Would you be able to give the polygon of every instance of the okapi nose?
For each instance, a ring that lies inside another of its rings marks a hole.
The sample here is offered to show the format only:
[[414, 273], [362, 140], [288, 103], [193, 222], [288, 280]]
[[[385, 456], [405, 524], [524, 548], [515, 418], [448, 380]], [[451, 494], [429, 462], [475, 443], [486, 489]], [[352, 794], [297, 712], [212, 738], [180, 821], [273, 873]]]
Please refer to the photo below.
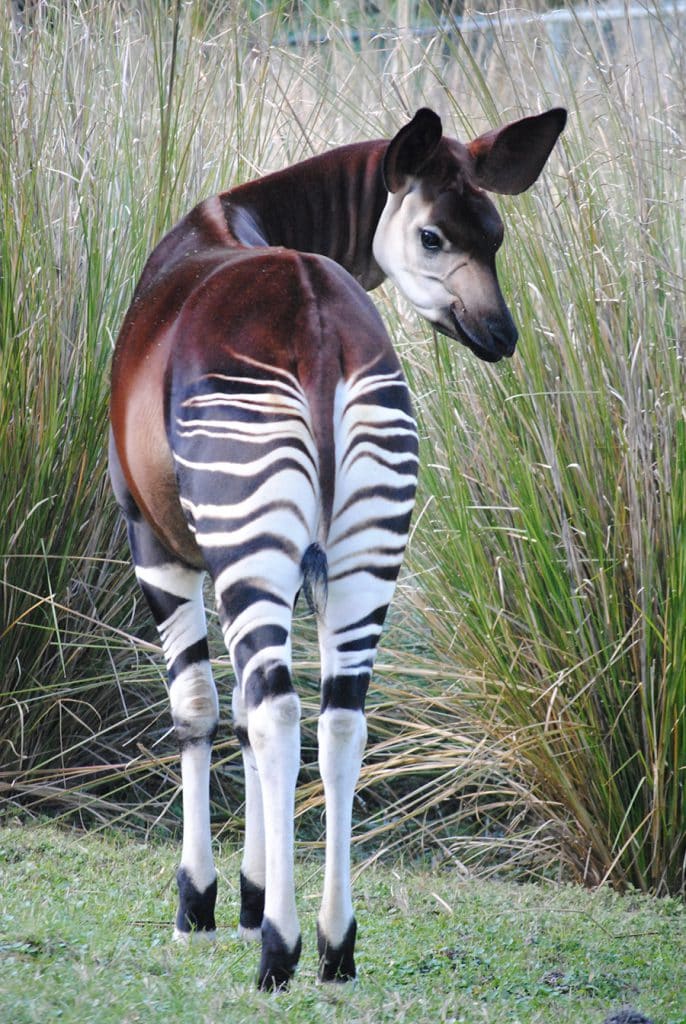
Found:
[[502, 352], [506, 357], [511, 357], [514, 353], [518, 337], [518, 331], [510, 314], [508, 311], [506, 315], [496, 318], [489, 318], [487, 321], [487, 326], [496, 348]]

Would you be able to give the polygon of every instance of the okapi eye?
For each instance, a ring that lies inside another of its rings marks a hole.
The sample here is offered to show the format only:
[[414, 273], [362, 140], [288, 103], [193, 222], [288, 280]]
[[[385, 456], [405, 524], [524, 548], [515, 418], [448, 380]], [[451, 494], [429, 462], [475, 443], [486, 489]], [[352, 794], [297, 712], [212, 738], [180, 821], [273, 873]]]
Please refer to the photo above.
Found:
[[430, 229], [422, 229], [420, 235], [422, 245], [425, 250], [432, 252], [439, 251], [442, 247], [442, 238], [437, 232]]

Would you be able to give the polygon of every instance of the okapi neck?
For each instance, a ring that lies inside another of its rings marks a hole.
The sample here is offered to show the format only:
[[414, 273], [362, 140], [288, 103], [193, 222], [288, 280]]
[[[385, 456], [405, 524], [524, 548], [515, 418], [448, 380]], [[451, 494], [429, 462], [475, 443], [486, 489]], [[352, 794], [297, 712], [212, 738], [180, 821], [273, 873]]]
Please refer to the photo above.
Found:
[[382, 173], [382, 163], [387, 140], [345, 146], [240, 186], [222, 194], [220, 198], [229, 229], [239, 243], [247, 247], [276, 246], [327, 256], [341, 265], [367, 290], [377, 287], [386, 277], [372, 254], [372, 242], [387, 196]]

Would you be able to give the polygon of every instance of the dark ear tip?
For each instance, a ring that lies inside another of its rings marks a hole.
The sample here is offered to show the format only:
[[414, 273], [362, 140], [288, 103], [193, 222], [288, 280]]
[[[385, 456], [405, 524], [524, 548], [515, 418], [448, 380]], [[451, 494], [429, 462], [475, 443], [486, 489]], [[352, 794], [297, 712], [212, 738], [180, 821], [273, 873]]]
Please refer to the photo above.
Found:
[[411, 123], [422, 124], [426, 127], [430, 128], [437, 133], [442, 133], [442, 125], [441, 118], [430, 108], [424, 107], [417, 110], [413, 118]]
[[420, 108], [409, 123], [405, 124], [389, 143], [383, 161], [383, 174], [386, 187], [389, 192], [394, 192], [399, 189], [404, 178], [418, 174], [431, 157], [442, 137], [442, 123], [440, 117], [430, 108]]
[[548, 114], [554, 121], [555, 119], [559, 134], [563, 131], [566, 125], [568, 117], [567, 109], [560, 107], [549, 109]]

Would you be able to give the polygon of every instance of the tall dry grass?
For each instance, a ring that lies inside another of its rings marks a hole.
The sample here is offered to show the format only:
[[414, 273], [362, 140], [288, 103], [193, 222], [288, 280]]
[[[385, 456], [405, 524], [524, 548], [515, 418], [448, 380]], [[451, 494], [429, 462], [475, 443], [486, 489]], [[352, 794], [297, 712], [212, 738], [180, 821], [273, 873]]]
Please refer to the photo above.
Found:
[[[684, 17], [661, 14], [609, 22], [585, 7], [583, 16], [473, 19], [413, 22], [411, 4], [300, 6], [295, 46], [289, 8], [198, 3], [42, 4], [26, 23], [5, 21], [0, 29], [0, 192], [3, 228], [0, 243], [0, 488], [6, 513], [0, 525], [3, 618], [0, 624], [0, 794], [11, 804], [148, 829], [178, 821], [179, 783], [158, 651], [132, 577], [105, 475], [107, 383], [111, 345], [146, 254], [164, 231], [202, 196], [350, 139], [391, 134], [419, 104], [433, 104], [452, 133], [465, 137], [510, 117], [562, 102], [572, 113], [562, 147], [532, 194], [499, 203], [508, 227], [499, 271], [523, 336], [514, 362], [491, 369], [427, 331], [385, 288], [377, 295], [411, 377], [424, 436], [422, 489], [408, 563], [370, 704], [370, 746], [357, 810], [359, 843], [377, 852], [412, 843], [459, 863], [570, 871], [578, 877], [663, 890], [684, 886], [684, 603], [683, 235]], [[306, 708], [301, 835], [316, 836], [321, 794], [313, 772], [317, 684], [308, 623], [299, 623], [303, 637], [295, 652]], [[221, 833], [233, 836], [240, 825], [241, 791], [235, 745], [226, 738], [219, 746], [212, 801]], [[229, 724], [228, 689], [225, 685], [221, 713]]]
[[534, 88], [541, 96], [565, 96], [573, 114], [560, 156], [529, 196], [502, 203], [509, 231], [502, 263], [504, 285], [523, 333], [518, 356], [509, 367], [480, 373], [447, 344], [437, 341], [435, 361], [411, 360], [425, 432], [423, 528], [414, 551], [421, 611], [438, 651], [477, 672], [466, 684], [477, 706], [486, 707], [485, 735], [517, 755], [516, 774], [558, 834], [566, 861], [577, 877], [594, 884], [605, 880], [663, 892], [683, 889], [686, 858], [686, 705], [684, 545], [686, 482], [684, 245], [683, 219], [685, 186], [683, 46], [686, 12], [669, 18], [663, 13], [614, 23], [612, 35], [601, 18], [572, 22], [561, 60], [551, 65], [558, 88], [549, 93], [550, 53], [537, 60], [529, 25], [520, 26], [499, 42], [514, 96], [525, 103]]

